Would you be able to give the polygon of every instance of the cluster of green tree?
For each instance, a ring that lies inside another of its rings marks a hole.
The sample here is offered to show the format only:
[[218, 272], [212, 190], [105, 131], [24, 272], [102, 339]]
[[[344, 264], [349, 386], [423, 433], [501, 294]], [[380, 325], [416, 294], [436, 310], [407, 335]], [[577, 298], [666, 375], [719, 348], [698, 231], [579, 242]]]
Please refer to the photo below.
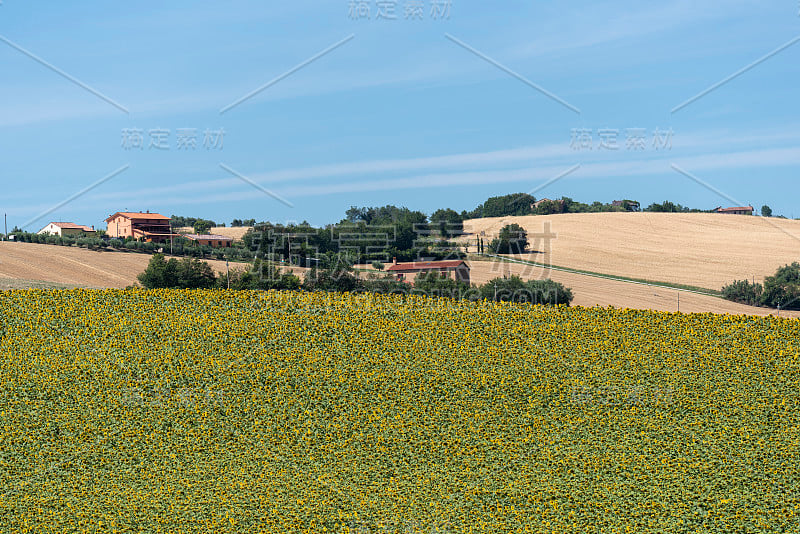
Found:
[[239, 290], [264, 290], [275, 289], [290, 290], [411, 295], [422, 295], [471, 301], [486, 300], [519, 302], [536, 304], [569, 305], [573, 297], [570, 289], [550, 280], [522, 281], [519, 277], [497, 278], [482, 286], [473, 286], [434, 272], [418, 276], [413, 285], [395, 279], [390, 275], [371, 274], [366, 279], [356, 276], [352, 265], [346, 257], [339, 255], [329, 257], [321, 268], [312, 268], [303, 282], [293, 274], [281, 273], [277, 267], [257, 259], [249, 270], [235, 270], [228, 275], [216, 276], [208, 264], [195, 259], [167, 259], [161, 254], [155, 254], [151, 260], [146, 270], [137, 277], [145, 288], [197, 289], [224, 288]]
[[773, 217], [781, 219], [787, 219], [787, 217], [783, 215], [773, 215], [773, 210], [767, 205], [763, 205], [761, 208], [761, 216], [764, 217]]
[[318, 265], [324, 255], [347, 255], [354, 263], [368, 263], [374, 261], [386, 261], [393, 257], [400, 261], [409, 261], [423, 257], [435, 260], [459, 258], [465, 257], [464, 247], [450, 240], [464, 232], [457, 213], [452, 210], [438, 210], [430, 219], [423, 213], [390, 205], [364, 208], [352, 207], [347, 211], [346, 216], [340, 223], [320, 228], [314, 227], [306, 223], [298, 225], [284, 225], [258, 222], [243, 238], [244, 245], [262, 258], [304, 266]]
[[255, 219], [247, 219], [243, 220], [237, 219], [233, 219], [232, 224], [231, 222], [231, 227], [250, 227], [255, 226], [256, 222]]
[[493, 197], [488, 198], [483, 204], [478, 205], [474, 210], [467, 212], [462, 212], [462, 219], [493, 217], [532, 215], [532, 206], [536, 201], [535, 197], [526, 193], [514, 193], [506, 195]]
[[496, 254], [523, 254], [526, 250], [528, 246], [527, 232], [519, 225], [515, 223], [503, 227], [499, 233], [498, 238], [495, 238], [488, 246], [490, 252]]
[[17, 231], [12, 234], [17, 242], [33, 243], [66, 246], [75, 246], [92, 250], [116, 250], [146, 253], [152, 253], [171, 250], [173, 256], [184, 256], [202, 258], [228, 259], [232, 261], [249, 261], [255, 258], [255, 254], [246, 248], [243, 243], [234, 242], [231, 247], [217, 248], [198, 244], [182, 237], [173, 238], [172, 245], [168, 242], [164, 243], [146, 242], [136, 240], [130, 237], [124, 239], [114, 238], [71, 236], [55, 236]]
[[786, 265], [778, 269], [774, 275], [765, 278], [764, 284], [752, 283], [747, 280], [739, 280], [727, 285], [722, 288], [723, 295], [726, 299], [749, 305], [771, 307], [771, 308], [796, 310], [800, 309], [800, 263], [794, 262], [790, 265]]
[[503, 301], [526, 302], [537, 304], [557, 304], [569, 305], [573, 298], [571, 290], [556, 282], [549, 279], [524, 281], [515, 274], [508, 278], [497, 278], [480, 287], [482, 297], [488, 300]]
[[187, 217], [172, 215], [171, 218], [171, 224], [172, 228], [192, 227], [196, 234], [207, 234], [212, 227], [224, 227], [225, 223], [218, 224], [212, 220], [203, 219], [201, 218]]
[[460, 215], [462, 220], [477, 218], [534, 215], [547, 215], [565, 213], [584, 213], [638, 211], [638, 202], [631, 200], [623, 200], [621, 205], [607, 204], [598, 201], [588, 204], [575, 201], [569, 197], [563, 196], [559, 199], [550, 200], [545, 199], [536, 206], [537, 199], [533, 196], [525, 193], [515, 193], [507, 195], [499, 196], [490, 198], [471, 211], [462, 211]]
[[680, 213], [702, 213], [709, 212], [712, 210], [703, 210], [685, 207], [680, 204], [676, 204], [668, 200], [661, 203], [653, 203], [643, 210], [647, 212], [657, 212]]
[[180, 260], [174, 258], [166, 259], [163, 254], [154, 254], [145, 270], [136, 277], [145, 288], [190, 289], [230, 288], [239, 290], [254, 289], [266, 290], [271, 289], [298, 289], [301, 281], [296, 276], [289, 274], [280, 274], [277, 268], [266, 266], [259, 260], [255, 260], [254, 264], [247, 270], [235, 270], [229, 274], [217, 276], [208, 263], [194, 258], [184, 258]]

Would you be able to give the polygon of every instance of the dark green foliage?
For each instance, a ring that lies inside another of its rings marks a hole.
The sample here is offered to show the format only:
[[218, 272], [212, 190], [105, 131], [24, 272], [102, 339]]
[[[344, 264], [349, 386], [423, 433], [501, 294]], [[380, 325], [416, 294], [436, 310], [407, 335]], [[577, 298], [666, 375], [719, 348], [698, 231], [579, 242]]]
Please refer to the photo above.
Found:
[[199, 219], [192, 224], [195, 234], [208, 234], [212, 226], [215, 226], [214, 222], [207, 220]]
[[747, 280], [739, 280], [727, 285], [722, 288], [723, 295], [726, 299], [750, 305], [760, 305], [774, 308], [800, 310], [800, 263], [795, 262], [790, 265], [786, 265], [778, 269], [775, 274], [766, 278], [763, 285], [759, 284], [754, 284]]
[[173, 229], [185, 227], [194, 227], [198, 221], [206, 221], [211, 225], [208, 227], [214, 227], [218, 226], [217, 223], [211, 220], [206, 220], [201, 218], [187, 217], [172, 215], [170, 222], [171, 226]]
[[461, 215], [452, 209], [440, 209], [431, 214], [430, 222], [433, 229], [438, 231], [441, 236], [446, 238], [459, 235], [463, 232], [463, 220]]
[[488, 198], [483, 205], [482, 213], [481, 217], [494, 217], [527, 215], [532, 213], [532, 205], [536, 198], [526, 193], [515, 193], [507, 195]]
[[665, 201], [662, 203], [653, 203], [643, 210], [647, 212], [658, 212], [681, 213], [697, 213], [704, 212], [704, 210], [694, 209], [683, 206], [680, 204], [676, 204], [670, 201]]
[[722, 289], [723, 296], [728, 300], [744, 304], [756, 306], [761, 303], [763, 288], [761, 284], [754, 284], [747, 280], [738, 280], [725, 286]]
[[515, 275], [508, 278], [495, 278], [480, 288], [481, 297], [488, 300], [519, 302], [525, 302], [534, 304], [569, 305], [573, 298], [571, 290], [558, 283], [551, 280], [538, 280], [524, 281], [519, 277]]
[[395, 279], [390, 274], [379, 278], [371, 278], [361, 281], [361, 286], [359, 290], [364, 292], [382, 294], [394, 294], [407, 295], [411, 293], [413, 289], [412, 285]]
[[[230, 290], [299, 290], [301, 286], [301, 281], [298, 277], [291, 273], [281, 273], [277, 267], [268, 265], [257, 258], [248, 270], [241, 270], [237, 269], [230, 272]], [[217, 281], [217, 287], [224, 289], [228, 288], [228, 275], [222, 274]]]
[[467, 298], [470, 291], [470, 285], [462, 281], [455, 280], [442, 273], [434, 272], [418, 275], [414, 282], [414, 293], [421, 293], [428, 296], [458, 299]]
[[787, 265], [778, 269], [775, 275], [765, 278], [762, 299], [762, 304], [772, 307], [779, 307], [782, 309], [800, 309], [800, 263], [794, 262], [790, 265]]
[[148, 289], [159, 288], [175, 288], [179, 287], [178, 283], [177, 268], [177, 261], [173, 258], [169, 261], [166, 260], [163, 254], [156, 254], [151, 259], [145, 271], [138, 275], [138, 279], [143, 286]]
[[761, 215], [764, 217], [772, 217], [773, 213], [772, 209], [767, 205], [763, 205], [761, 208]]
[[323, 258], [323, 264], [321, 268], [313, 268], [307, 274], [302, 287], [308, 291], [323, 291], [352, 292], [364, 289], [361, 280], [355, 276], [352, 262], [347, 256], [340, 254], [328, 254]]
[[178, 266], [177, 269], [178, 283], [182, 288], [191, 289], [205, 289], [213, 287], [216, 283], [216, 278], [215, 274], [208, 263], [199, 260], [195, 258], [184, 258], [180, 260], [175, 260], [174, 258], [169, 261], [176, 261]]
[[183, 289], [206, 289], [216, 286], [216, 277], [209, 264], [195, 259], [185, 258], [180, 261], [174, 258], [166, 260], [163, 254], [155, 254], [151, 259], [146, 270], [137, 277], [144, 287], [149, 289], [158, 288]]
[[493, 240], [489, 245], [489, 251], [495, 254], [521, 254], [525, 252], [528, 246], [527, 232], [517, 223], [504, 226], [499, 233], [499, 237]]
[[567, 207], [564, 202], [556, 200], [547, 200], [542, 202], [534, 209], [533, 213], [537, 215], [545, 215], [565, 213], [567, 209]]

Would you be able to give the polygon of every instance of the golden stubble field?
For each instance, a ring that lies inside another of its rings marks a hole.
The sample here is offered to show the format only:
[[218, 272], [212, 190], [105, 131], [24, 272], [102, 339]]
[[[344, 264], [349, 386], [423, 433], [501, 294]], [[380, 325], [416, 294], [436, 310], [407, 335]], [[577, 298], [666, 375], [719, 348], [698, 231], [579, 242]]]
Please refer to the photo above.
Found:
[[[493, 279], [515, 275], [525, 280], [551, 279], [571, 289], [574, 296], [572, 306], [592, 307], [596, 306], [672, 312], [679, 311], [683, 313], [712, 313], [738, 315], [771, 316], [777, 315], [776, 310], [749, 306], [732, 302], [716, 297], [668, 288], [611, 280], [579, 274], [559, 271], [541, 267], [494, 261], [469, 261], [471, 284], [483, 285]], [[784, 311], [779, 312], [781, 317], [800, 317], [800, 311]], [[358, 265], [359, 268], [372, 269], [370, 265]]]
[[[208, 234], [220, 235], [232, 238], [236, 241], [241, 241], [243, 237], [252, 227], [213, 227], [209, 230]], [[191, 227], [184, 227], [174, 230], [177, 232], [183, 234], [193, 234], [195, 230]]]
[[557, 236], [550, 241], [550, 249], [546, 251], [542, 240], [530, 239], [533, 252], [522, 257], [533, 261], [606, 274], [690, 285], [718, 290], [725, 284], [737, 279], [755, 278], [757, 282], [774, 273], [777, 268], [793, 261], [800, 261], [800, 221], [731, 215], [701, 214], [645, 213], [629, 213], [565, 214], [546, 216], [533, 216], [473, 219], [464, 222], [470, 244], [484, 231], [487, 244], [505, 224], [518, 223], [531, 235], [544, 233], [546, 221], [550, 223], [550, 231]]
[[[47, 282], [72, 286], [98, 288], [122, 288], [136, 284], [136, 276], [146, 268], [151, 256], [147, 254], [109, 251], [100, 252], [74, 247], [27, 243], [0, 242], [0, 289], [28, 287], [44, 287], [39, 282]], [[213, 260], [203, 260], [208, 262], [216, 272], [221, 273], [226, 271], [225, 261]], [[248, 264], [230, 262], [231, 271], [237, 269], [244, 270]], [[302, 268], [291, 268], [296, 274], [301, 275]]]
[[[759, 308], [731, 302], [720, 298], [667, 288], [610, 280], [531, 266], [501, 262], [473, 261], [469, 262], [472, 283], [484, 284], [493, 278], [516, 275], [526, 280], [549, 278], [571, 289], [574, 296], [572, 306], [612, 306], [618, 308], [647, 309], [671, 312], [679, 311], [683, 313], [707, 313], [755, 315], [759, 316], [776, 315], [777, 311], [767, 308]], [[780, 311], [780, 317], [800, 317], [800, 312]]]

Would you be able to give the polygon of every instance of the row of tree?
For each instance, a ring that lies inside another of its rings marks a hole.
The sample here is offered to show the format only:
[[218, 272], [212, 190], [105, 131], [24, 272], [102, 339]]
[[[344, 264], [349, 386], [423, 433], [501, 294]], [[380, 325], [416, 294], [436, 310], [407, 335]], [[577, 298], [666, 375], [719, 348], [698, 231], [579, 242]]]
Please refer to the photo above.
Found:
[[524, 281], [516, 276], [495, 279], [482, 286], [473, 286], [434, 272], [418, 276], [413, 285], [408, 283], [396, 280], [392, 276], [372, 273], [365, 278], [356, 276], [352, 265], [343, 257], [337, 257], [320, 268], [311, 269], [303, 281], [293, 274], [282, 271], [276, 266], [257, 259], [247, 270], [236, 270], [218, 277], [207, 263], [193, 258], [167, 259], [161, 254], [156, 254], [138, 279], [145, 288], [191, 289], [276, 290], [326, 291], [331, 292], [361, 292], [408, 295], [414, 294], [455, 299], [505, 301], [555, 305], [569, 305], [573, 298], [571, 290], [551, 280]]
[[170, 251], [173, 256], [186, 256], [202, 258], [229, 259], [233, 261], [249, 261], [257, 257], [255, 253], [247, 249], [244, 243], [234, 242], [231, 247], [221, 248], [198, 244], [182, 237], [173, 238], [172, 243], [143, 242], [129, 237], [124, 239], [116, 238], [104, 238], [92, 236], [61, 236], [21, 232], [14, 233], [15, 241], [20, 242], [66, 246], [75, 246], [92, 250], [109, 250], [154, 253], [160, 251]]

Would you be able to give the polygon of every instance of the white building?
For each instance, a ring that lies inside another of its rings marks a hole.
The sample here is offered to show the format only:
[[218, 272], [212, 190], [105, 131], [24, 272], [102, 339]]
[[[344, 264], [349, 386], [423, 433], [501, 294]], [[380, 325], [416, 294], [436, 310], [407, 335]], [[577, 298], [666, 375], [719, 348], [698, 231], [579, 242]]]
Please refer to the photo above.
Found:
[[52, 222], [36, 233], [60, 236], [75, 236], [83, 234], [94, 235], [95, 233], [94, 227], [80, 225], [69, 222]]

